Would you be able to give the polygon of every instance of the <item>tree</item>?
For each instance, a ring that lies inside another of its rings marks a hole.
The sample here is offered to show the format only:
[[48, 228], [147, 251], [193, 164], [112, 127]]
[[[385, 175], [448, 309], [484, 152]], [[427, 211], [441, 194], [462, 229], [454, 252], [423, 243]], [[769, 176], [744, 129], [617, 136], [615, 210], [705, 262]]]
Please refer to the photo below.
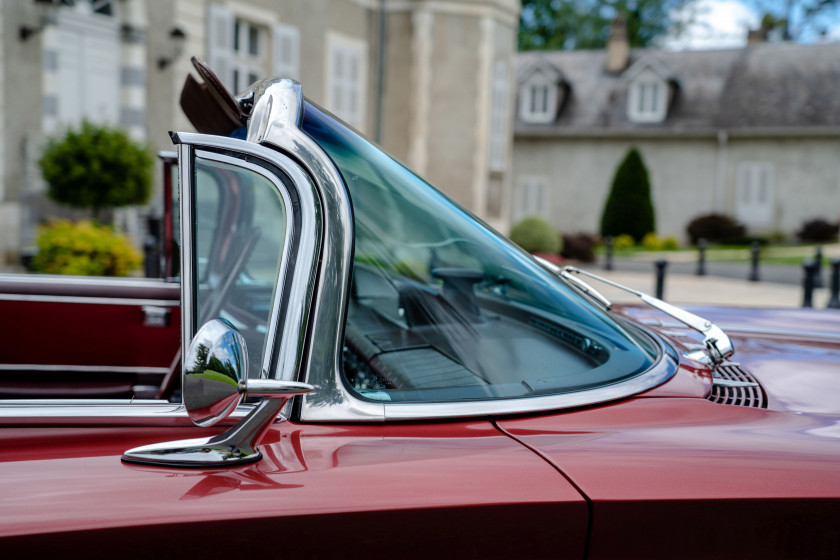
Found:
[[619, 166], [614, 177], [609, 195], [602, 214], [600, 231], [602, 236], [614, 236], [628, 233], [638, 244], [647, 233], [655, 232], [655, 216], [651, 196], [648, 173], [639, 151], [633, 146]]
[[596, 49], [604, 47], [609, 37], [611, 21], [620, 14], [626, 18], [629, 43], [633, 47], [649, 46], [654, 39], [673, 29], [675, 22], [670, 18], [673, 10], [691, 0], [523, 0], [518, 41], [520, 50]]
[[840, 0], [778, 0], [771, 2], [756, 0], [751, 0], [751, 4], [758, 13], [762, 15], [761, 27], [771, 33], [777, 29], [784, 41], [804, 41], [813, 40], [826, 34], [829, 30], [831, 25], [836, 25], [840, 14]]
[[69, 129], [64, 136], [50, 139], [39, 163], [44, 177], [49, 186], [48, 196], [59, 203], [81, 208], [91, 208], [97, 220], [102, 209], [146, 203], [151, 193], [153, 160], [148, 148], [131, 140], [126, 133], [118, 129], [97, 125], [84, 121], [79, 129]]

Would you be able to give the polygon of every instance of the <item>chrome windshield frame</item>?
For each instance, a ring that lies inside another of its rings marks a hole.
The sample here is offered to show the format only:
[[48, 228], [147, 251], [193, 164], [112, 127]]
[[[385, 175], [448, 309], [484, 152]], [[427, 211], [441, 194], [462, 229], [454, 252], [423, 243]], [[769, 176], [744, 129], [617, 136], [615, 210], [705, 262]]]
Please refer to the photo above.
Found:
[[297, 380], [316, 386], [314, 392], [298, 398], [294, 418], [306, 422], [342, 422], [439, 419], [549, 411], [595, 404], [625, 398], [652, 388], [672, 377], [677, 369], [679, 359], [661, 340], [652, 335], [659, 352], [652, 367], [631, 379], [584, 391], [544, 396], [494, 400], [417, 403], [375, 402], [361, 398], [347, 387], [343, 378], [341, 358], [353, 255], [354, 229], [352, 205], [344, 180], [329, 155], [301, 129], [301, 116], [305, 106], [300, 85], [290, 80], [264, 82], [256, 87], [256, 102], [249, 129], [249, 139], [274, 148], [294, 159], [308, 171], [316, 182], [324, 209], [324, 243], [318, 279], [319, 287], [311, 322], [309, 359]]

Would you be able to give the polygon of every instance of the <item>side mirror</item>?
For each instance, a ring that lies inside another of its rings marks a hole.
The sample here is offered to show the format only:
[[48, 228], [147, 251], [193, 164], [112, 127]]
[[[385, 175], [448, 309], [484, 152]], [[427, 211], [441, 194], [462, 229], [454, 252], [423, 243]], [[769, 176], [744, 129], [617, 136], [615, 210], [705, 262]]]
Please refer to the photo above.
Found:
[[183, 387], [184, 403], [190, 418], [196, 425], [204, 427], [214, 425], [228, 416], [242, 401], [246, 392], [246, 377], [248, 369], [248, 361], [245, 338], [227, 322], [217, 319], [205, 324], [197, 333], [190, 345], [185, 359], [185, 371]]
[[263, 434], [289, 399], [296, 395], [311, 392], [314, 387], [303, 383], [270, 379], [247, 379], [247, 352], [244, 337], [228, 322], [215, 318], [201, 327], [190, 345], [185, 359], [184, 402], [188, 415], [195, 424], [203, 427], [212, 426], [230, 415], [246, 396], [264, 397], [263, 401], [238, 423], [226, 432], [215, 437], [176, 441], [139, 447], [126, 451], [121, 459], [125, 462], [159, 466], [200, 468], [241, 464], [257, 461], [262, 457], [256, 446]]

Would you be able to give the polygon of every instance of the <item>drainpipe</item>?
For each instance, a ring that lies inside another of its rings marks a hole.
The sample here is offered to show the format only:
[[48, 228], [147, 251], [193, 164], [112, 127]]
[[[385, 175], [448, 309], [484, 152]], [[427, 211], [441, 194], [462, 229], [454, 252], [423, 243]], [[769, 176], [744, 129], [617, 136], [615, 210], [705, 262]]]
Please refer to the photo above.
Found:
[[717, 160], [713, 206], [714, 212], [719, 214], [724, 213], [726, 184], [727, 157], [728, 153], [728, 134], [726, 130], [722, 129], [717, 132]]
[[375, 111], [374, 134], [374, 139], [377, 144], [381, 144], [382, 140], [382, 120], [384, 96], [385, 52], [386, 33], [385, 10], [385, 0], [379, 0], [377, 20], [377, 48], [376, 71]]

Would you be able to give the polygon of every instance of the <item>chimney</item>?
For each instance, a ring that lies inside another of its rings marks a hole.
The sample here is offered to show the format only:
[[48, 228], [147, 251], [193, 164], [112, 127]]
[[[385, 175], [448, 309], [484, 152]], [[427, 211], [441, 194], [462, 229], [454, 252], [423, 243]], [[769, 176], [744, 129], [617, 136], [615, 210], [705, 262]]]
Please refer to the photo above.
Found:
[[607, 42], [607, 53], [606, 70], [611, 73], [619, 73], [626, 69], [629, 61], [630, 49], [627, 31], [627, 25], [625, 16], [619, 15], [612, 22], [610, 35]]
[[759, 29], [755, 30], [749, 30], [747, 38], [747, 46], [767, 42], [768, 38], [768, 30], [763, 24]]

